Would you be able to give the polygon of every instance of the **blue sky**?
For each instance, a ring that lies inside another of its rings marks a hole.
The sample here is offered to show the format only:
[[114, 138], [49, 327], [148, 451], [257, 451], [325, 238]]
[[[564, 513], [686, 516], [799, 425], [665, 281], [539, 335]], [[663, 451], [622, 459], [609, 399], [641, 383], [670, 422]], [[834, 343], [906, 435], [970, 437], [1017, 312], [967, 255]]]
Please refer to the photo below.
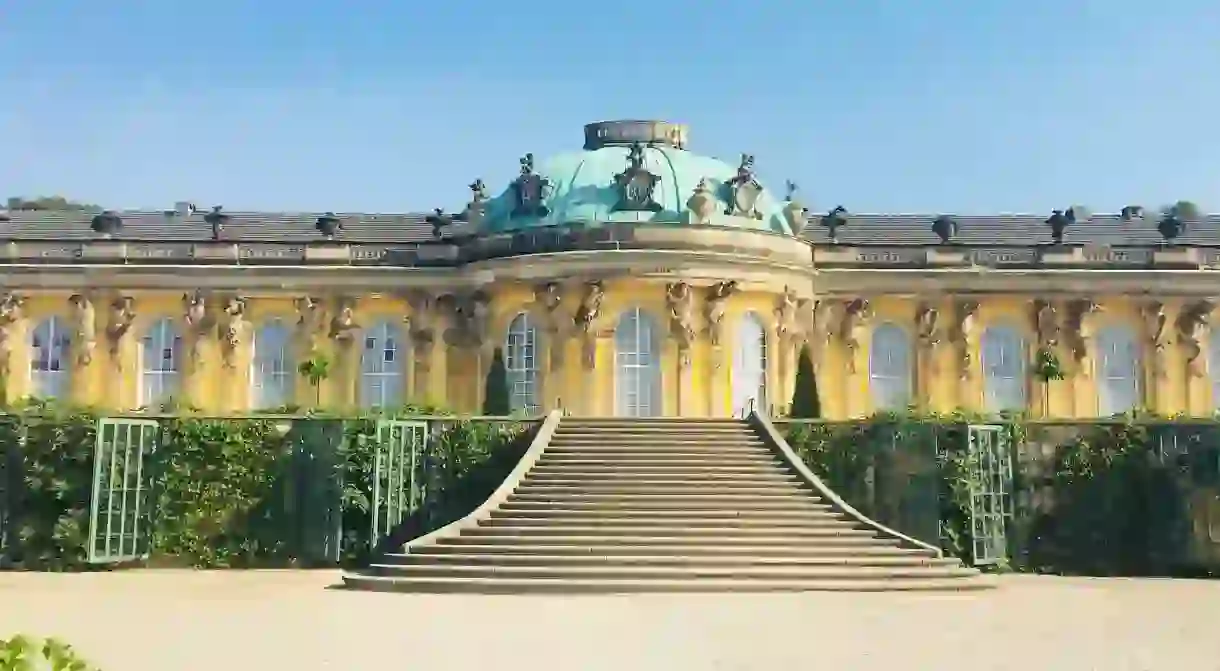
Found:
[[178, 199], [239, 209], [402, 211], [460, 207], [475, 176], [498, 190], [513, 174], [524, 151], [542, 155], [579, 148], [583, 123], [610, 118], [662, 118], [691, 124], [691, 149], [731, 160], [744, 150], [756, 154], [759, 174], [775, 190], [792, 178], [814, 208], [841, 204], [856, 212], [1042, 212], [1079, 202], [1100, 213], [1134, 203], [1152, 206], [1185, 197], [1220, 211], [1220, 4], [1214, 0], [1033, 0], [1013, 1], [885, 0], [570, 2], [413, 1], [215, 0], [196, 2], [0, 0], [0, 196], [56, 193], [117, 208], [169, 206]]

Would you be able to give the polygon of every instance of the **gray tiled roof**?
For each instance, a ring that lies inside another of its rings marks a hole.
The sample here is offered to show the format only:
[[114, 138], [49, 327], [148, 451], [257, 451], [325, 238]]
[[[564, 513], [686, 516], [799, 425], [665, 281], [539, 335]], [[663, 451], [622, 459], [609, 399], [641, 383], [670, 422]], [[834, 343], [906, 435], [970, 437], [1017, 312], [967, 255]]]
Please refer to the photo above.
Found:
[[[1027, 214], [972, 216], [953, 216], [960, 227], [954, 243], [983, 246], [1021, 246], [1053, 243], [1050, 227], [1045, 224], [1048, 214]], [[850, 215], [848, 225], [838, 230], [836, 238], [842, 245], [939, 245], [939, 239], [930, 226], [937, 215], [896, 214], [892, 215]], [[1064, 238], [1064, 243], [1114, 246], [1156, 246], [1164, 242], [1156, 227], [1159, 215], [1149, 213], [1146, 217], [1127, 220], [1118, 215], [1095, 215], [1068, 228]], [[1191, 222], [1176, 243], [1184, 245], [1220, 245], [1220, 215], [1208, 215], [1197, 222]], [[805, 237], [816, 243], [829, 243], [828, 231], [819, 225], [820, 215], [816, 215], [806, 229]]]
[[[851, 214], [848, 225], [838, 230], [839, 243], [849, 245], [933, 245], [940, 241], [930, 228], [935, 215], [887, 215]], [[967, 245], [990, 246], [1020, 246], [1052, 243], [1049, 227], [1044, 223], [1048, 214], [1016, 215], [956, 216], [960, 231], [954, 242]], [[224, 240], [258, 242], [309, 242], [323, 239], [314, 225], [321, 212], [280, 213], [224, 211], [228, 218], [222, 235]], [[13, 211], [0, 218], [0, 240], [88, 240], [98, 237], [90, 228], [92, 212]], [[341, 241], [376, 243], [411, 243], [432, 240], [432, 230], [422, 213], [392, 214], [339, 213], [343, 226], [334, 239]], [[211, 228], [205, 221], [206, 210], [187, 216], [154, 211], [122, 211], [123, 227], [116, 239], [160, 241], [205, 241], [211, 239]], [[1162, 239], [1156, 229], [1157, 215], [1125, 220], [1117, 215], [1096, 215], [1069, 228], [1064, 239], [1069, 243], [1122, 246], [1160, 245]], [[1190, 225], [1178, 244], [1220, 246], [1220, 215], [1209, 215]], [[830, 242], [826, 230], [819, 225], [820, 214], [814, 214], [804, 236], [816, 243]]]

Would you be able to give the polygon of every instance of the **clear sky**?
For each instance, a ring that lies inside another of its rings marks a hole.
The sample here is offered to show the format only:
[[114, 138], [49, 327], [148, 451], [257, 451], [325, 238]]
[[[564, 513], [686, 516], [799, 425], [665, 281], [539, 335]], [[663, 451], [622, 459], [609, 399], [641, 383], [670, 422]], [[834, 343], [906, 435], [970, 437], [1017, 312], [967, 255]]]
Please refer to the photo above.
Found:
[[59, 194], [116, 208], [166, 208], [179, 199], [228, 208], [399, 212], [461, 207], [476, 176], [499, 192], [527, 150], [539, 155], [580, 148], [583, 123], [611, 118], [658, 118], [691, 124], [691, 149], [733, 161], [742, 150], [756, 154], [758, 173], [775, 190], [792, 178], [811, 207], [841, 204], [856, 212], [1042, 212], [1080, 202], [1098, 213], [1186, 198], [1220, 212], [1220, 3], [1216, 0], [860, 0], [442, 1], [205, 0], [200, 2], [0, 0], [0, 196]]

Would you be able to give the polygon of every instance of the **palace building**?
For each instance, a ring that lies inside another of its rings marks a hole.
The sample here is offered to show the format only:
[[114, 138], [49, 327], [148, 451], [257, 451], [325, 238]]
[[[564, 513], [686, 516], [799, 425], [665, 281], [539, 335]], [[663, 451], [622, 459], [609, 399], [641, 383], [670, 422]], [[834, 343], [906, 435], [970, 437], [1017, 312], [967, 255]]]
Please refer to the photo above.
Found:
[[[494, 352], [503, 349], [513, 408], [530, 414], [557, 408], [589, 416], [734, 416], [753, 406], [783, 414], [792, 395], [799, 350], [809, 346], [824, 415], [840, 419], [913, 405], [930, 410], [1024, 410], [1035, 416], [1094, 417], [1141, 407], [1169, 414], [1211, 415], [1220, 404], [1220, 343], [1208, 330], [1220, 286], [1220, 217], [1126, 206], [1118, 215], [1090, 215], [1075, 207], [1040, 215], [860, 215], [843, 208], [808, 210], [791, 183], [779, 191], [759, 180], [752, 154], [728, 163], [690, 151], [685, 126], [654, 121], [613, 121], [586, 125], [583, 149], [549, 158], [522, 157], [518, 178], [493, 194], [475, 179], [468, 204], [457, 213], [387, 214], [238, 212], [183, 204], [164, 211], [1, 211], [0, 373], [5, 400], [46, 396], [116, 410], [153, 407], [173, 399], [219, 414], [304, 404], [343, 408], [429, 403], [477, 413]], [[297, 372], [300, 362], [325, 360], [330, 367], [317, 389]]]

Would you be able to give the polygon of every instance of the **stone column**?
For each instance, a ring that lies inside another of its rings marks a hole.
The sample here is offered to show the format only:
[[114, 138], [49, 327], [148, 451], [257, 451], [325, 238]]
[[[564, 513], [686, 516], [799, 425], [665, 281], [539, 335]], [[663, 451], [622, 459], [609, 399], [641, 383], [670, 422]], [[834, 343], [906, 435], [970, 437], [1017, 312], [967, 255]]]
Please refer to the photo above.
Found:
[[723, 346], [725, 338], [723, 321], [726, 313], [728, 300], [738, 291], [737, 281], [724, 281], [714, 284], [708, 288], [704, 299], [703, 310], [705, 322], [705, 332], [709, 347], [709, 363], [707, 392], [708, 414], [713, 417], [725, 416], [731, 413], [732, 408], [726, 406], [726, 390], [731, 383], [727, 354]]
[[1168, 413], [1174, 411], [1164, 403], [1166, 392], [1163, 386], [1167, 379], [1166, 359], [1169, 342], [1168, 316], [1166, 307], [1161, 301], [1149, 300], [1140, 305], [1140, 314], [1143, 325], [1143, 336], [1146, 346], [1146, 350], [1144, 371], [1145, 405], [1154, 411]]
[[333, 404], [339, 409], [351, 409], [360, 404], [357, 391], [361, 367], [360, 356], [362, 351], [355, 346], [361, 329], [355, 320], [355, 314], [357, 299], [351, 296], [341, 296], [334, 299], [334, 306], [329, 325], [327, 336], [333, 344], [335, 355], [336, 369], [332, 385]]
[[588, 391], [582, 395], [578, 402], [572, 403], [573, 413], [593, 416], [613, 413], [602, 409], [607, 401], [604, 397], [608, 392], [612, 404], [614, 391], [613, 381], [608, 385], [603, 384], [598, 369], [600, 351], [599, 342], [612, 335], [612, 330], [604, 328], [601, 308], [605, 295], [605, 287], [601, 281], [594, 280], [585, 282], [581, 294], [581, 300], [574, 317], [574, 329], [581, 352], [581, 376], [577, 381], [577, 387]]
[[219, 393], [217, 401], [221, 409], [231, 412], [243, 411], [249, 409], [252, 403], [250, 396], [251, 381], [250, 377], [252, 349], [249, 333], [251, 327], [245, 318], [247, 303], [245, 298], [233, 295], [225, 298], [219, 324], [217, 326], [217, 335], [220, 347], [222, 373], [215, 379], [223, 388], [233, 388], [234, 393]]
[[[768, 404], [777, 409], [785, 408], [791, 396], [791, 391], [795, 370], [795, 348], [803, 337], [800, 312], [801, 303], [793, 289], [786, 287], [784, 291], [777, 299], [774, 311], [776, 328], [775, 338], [777, 371], [767, 399]], [[759, 408], [760, 412], [769, 413], [771, 408]]]
[[691, 378], [693, 361], [692, 350], [695, 342], [696, 332], [694, 322], [694, 290], [686, 282], [674, 282], [666, 286], [666, 302], [669, 315], [669, 338], [675, 347], [677, 363], [675, 393], [676, 397], [674, 407], [676, 415], [686, 417], [699, 415]]
[[[1034, 302], [1032, 317], [1037, 349], [1060, 360], [1062, 355], [1060, 350], [1061, 320], [1056, 306], [1053, 302], [1040, 300]], [[1038, 408], [1040, 417], [1049, 418], [1055, 415], [1053, 398], [1055, 385], [1068, 385], [1067, 381], [1042, 380], [1035, 377], [1031, 370], [1031, 387], [1039, 397]], [[1036, 353], [1034, 361], [1038, 362]]]
[[916, 316], [915, 378], [914, 382], [915, 406], [925, 411], [938, 411], [935, 397], [937, 376], [939, 371], [937, 358], [943, 338], [939, 307], [931, 302], [924, 302], [917, 307]]
[[975, 353], [978, 349], [977, 318], [979, 302], [971, 299], [956, 299], [954, 303], [953, 328], [952, 340], [956, 355], [958, 384], [953, 385], [956, 390], [951, 402], [961, 408], [982, 407], [980, 390], [977, 383], [981, 376], [977, 375]]
[[564, 378], [566, 370], [567, 346], [571, 335], [573, 324], [572, 315], [563, 307], [564, 297], [564, 287], [558, 282], [549, 282], [535, 289], [534, 300], [537, 311], [542, 316], [543, 348], [544, 356], [541, 368], [543, 372], [539, 393], [541, 406], [544, 412], [563, 407], [576, 396], [569, 394]]
[[184, 294], [182, 299], [183, 313], [185, 357], [184, 366], [180, 374], [180, 387], [177, 399], [184, 405], [190, 407], [202, 407], [205, 395], [203, 391], [207, 371], [205, 363], [208, 335], [216, 320], [210, 308], [208, 297], [201, 290], [192, 293]]
[[[332, 373], [329, 354], [320, 347], [326, 321], [324, 304], [320, 298], [309, 296], [300, 296], [293, 301], [297, 316], [297, 322], [293, 337], [293, 346], [299, 365], [304, 365], [308, 362], [326, 363], [328, 375]], [[299, 384], [295, 385], [294, 402], [304, 407], [318, 407], [324, 404], [324, 397], [326, 382], [322, 380], [316, 388], [308, 376], [302, 374], [299, 378]]]
[[868, 300], [863, 298], [847, 299], [843, 306], [843, 314], [840, 325], [840, 338], [843, 343], [846, 366], [844, 373], [843, 404], [845, 418], [865, 415], [866, 399], [861, 397], [862, 382], [860, 378], [861, 372], [867, 377], [867, 362], [862, 360], [863, 356], [862, 347], [873, 314]]
[[0, 401], [11, 403], [16, 401], [26, 394], [27, 388], [21, 382], [29, 376], [20, 374], [19, 365], [20, 358], [17, 351], [23, 342], [25, 316], [24, 312], [25, 296], [9, 292], [0, 295], [0, 382], [3, 386], [3, 397]]
[[134, 345], [129, 335], [137, 315], [134, 297], [120, 295], [115, 297], [109, 302], [106, 326], [107, 351], [113, 376], [107, 378], [116, 380], [118, 388], [117, 393], [106, 393], [105, 389], [98, 399], [102, 404], [117, 409], [124, 409], [134, 407], [138, 404], [140, 375], [134, 362], [136, 358], [132, 350]]
[[69, 300], [73, 315], [72, 320], [74, 329], [71, 358], [73, 363], [70, 375], [71, 385], [71, 399], [73, 403], [84, 406], [92, 404], [95, 398], [93, 387], [93, 378], [91, 374], [97, 342], [97, 317], [93, 297], [86, 293], [72, 295]]
[[1207, 350], [1207, 343], [1210, 333], [1211, 317], [1216, 305], [1212, 300], [1199, 300], [1187, 304], [1180, 310], [1177, 321], [1178, 341], [1184, 352], [1185, 363], [1183, 396], [1184, 406], [1191, 414], [1202, 415], [1211, 415], [1211, 406], [1215, 403], [1215, 399], [1211, 399], [1211, 387], [1209, 377], [1209, 367], [1218, 363], [1209, 361]]
[[1094, 315], [1101, 310], [1100, 304], [1090, 298], [1079, 298], [1069, 302], [1067, 306], [1065, 338], [1074, 366], [1074, 375], [1072, 381], [1073, 417], [1094, 416], [1098, 410], [1096, 388], [1090, 389], [1090, 382], [1094, 382]]

